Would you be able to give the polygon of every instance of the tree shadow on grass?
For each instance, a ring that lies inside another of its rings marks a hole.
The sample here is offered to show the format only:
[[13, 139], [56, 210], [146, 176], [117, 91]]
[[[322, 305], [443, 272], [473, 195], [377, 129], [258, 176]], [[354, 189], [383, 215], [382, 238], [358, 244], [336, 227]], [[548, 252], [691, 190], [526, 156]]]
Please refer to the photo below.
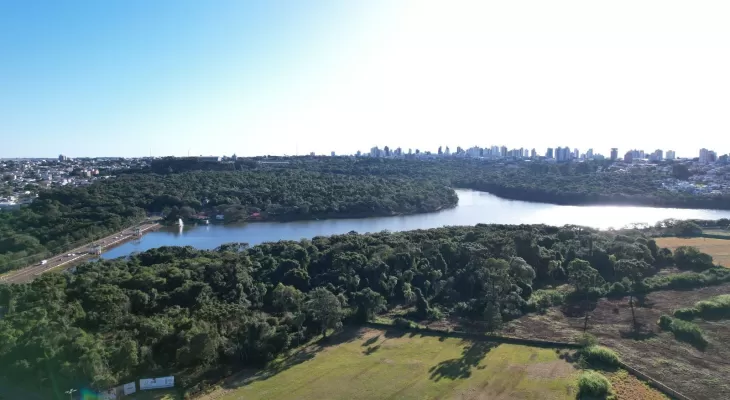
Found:
[[370, 355], [376, 352], [381, 346], [379, 345], [375, 345], [377, 346], [371, 346], [369, 347], [365, 350], [363, 352], [364, 355]]
[[390, 329], [385, 332], [384, 336], [387, 338], [400, 338], [405, 336], [408, 332], [403, 330], [394, 329]]
[[375, 336], [365, 341], [361, 346], [363, 347], [367, 347], [375, 343], [380, 339], [380, 335], [376, 336]]
[[275, 375], [314, 358], [317, 353], [323, 348], [316, 344], [312, 344], [301, 348], [286, 357], [272, 361], [268, 366], [263, 369], [254, 372], [250, 371], [245, 371], [232, 377], [224, 382], [222, 387], [226, 389], [233, 389], [259, 381], [265, 380]]
[[241, 372], [228, 379], [223, 383], [222, 387], [228, 389], [233, 389], [253, 383], [253, 382], [265, 380], [284, 371], [297, 365], [301, 364], [314, 358], [317, 353], [328, 347], [355, 340], [361, 338], [363, 333], [358, 329], [345, 329], [345, 330], [327, 337], [323, 337], [313, 343], [302, 346], [288, 355], [269, 362], [265, 368], [253, 371], [250, 370]]
[[483, 369], [478, 365], [488, 352], [499, 344], [492, 342], [471, 342], [470, 345], [463, 349], [461, 358], [454, 359], [443, 361], [429, 369], [430, 374], [430, 379], [438, 382], [443, 378], [447, 378], [452, 380], [469, 378], [474, 368]]

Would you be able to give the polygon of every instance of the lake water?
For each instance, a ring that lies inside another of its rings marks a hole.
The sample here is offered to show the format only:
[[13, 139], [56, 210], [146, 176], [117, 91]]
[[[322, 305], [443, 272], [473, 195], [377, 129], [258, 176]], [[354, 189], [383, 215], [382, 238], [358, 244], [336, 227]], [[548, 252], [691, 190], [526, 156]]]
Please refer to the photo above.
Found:
[[399, 231], [433, 228], [454, 225], [474, 225], [478, 223], [519, 224], [536, 224], [541, 223], [559, 226], [570, 224], [589, 226], [601, 229], [620, 228], [632, 223], [652, 223], [669, 218], [682, 219], [711, 219], [730, 218], [730, 211], [617, 206], [566, 206], [508, 200], [483, 192], [458, 190], [459, 204], [455, 208], [434, 213], [403, 216], [368, 218], [364, 219], [338, 219], [311, 221], [281, 222], [261, 222], [238, 225], [185, 226], [181, 231], [178, 227], [169, 227], [144, 235], [140, 240], [126, 243], [103, 254], [103, 258], [114, 258], [162, 246], [191, 246], [202, 249], [213, 249], [225, 243], [244, 242], [254, 245], [267, 241], [290, 240], [346, 233], [352, 231], [360, 232]]

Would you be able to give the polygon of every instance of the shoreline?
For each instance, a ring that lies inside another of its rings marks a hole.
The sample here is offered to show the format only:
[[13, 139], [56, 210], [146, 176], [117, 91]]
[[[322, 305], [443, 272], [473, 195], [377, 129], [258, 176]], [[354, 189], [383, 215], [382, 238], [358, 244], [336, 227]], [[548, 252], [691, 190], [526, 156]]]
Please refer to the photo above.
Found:
[[[89, 248], [100, 242], [105, 244], [100, 245], [102, 254], [106, 251], [122, 245], [138, 237], [131, 231], [140, 227], [140, 234], [139, 238], [150, 232], [160, 229], [163, 225], [156, 221], [150, 222], [135, 225], [131, 227], [118, 231], [103, 238], [86, 243], [86, 244], [48, 258], [48, 264], [34, 264], [18, 269], [10, 271], [0, 276], [0, 283], [26, 283], [45, 273], [61, 271], [69, 269], [95, 258], [100, 255], [88, 253]], [[66, 259], [66, 254], [77, 254], [74, 258]], [[114, 240], [107, 244], [107, 240]]]
[[620, 197], [592, 199], [543, 199], [545, 198], [536, 199], [529, 194], [522, 192], [514, 194], [507, 194], [503, 193], [498, 190], [487, 190], [471, 187], [460, 187], [454, 189], [465, 190], [471, 190], [490, 194], [505, 200], [520, 201], [529, 203], [546, 204], [565, 206], [594, 206], [637, 207], [654, 208], [677, 209], [705, 210], [712, 211], [730, 211], [730, 201], [728, 201], [726, 208], [704, 207], [700, 204], [690, 204], [684, 203], [678, 204], [645, 197], [641, 198]]

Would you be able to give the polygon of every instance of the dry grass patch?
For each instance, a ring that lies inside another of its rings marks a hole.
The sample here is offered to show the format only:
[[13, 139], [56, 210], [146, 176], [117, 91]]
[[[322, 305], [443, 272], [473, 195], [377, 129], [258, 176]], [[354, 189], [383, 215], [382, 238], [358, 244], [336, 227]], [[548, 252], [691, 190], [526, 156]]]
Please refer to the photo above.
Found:
[[668, 237], [656, 238], [657, 244], [661, 247], [665, 247], [674, 251], [677, 248], [681, 246], [692, 246], [698, 248], [699, 250], [712, 256], [715, 263], [726, 267], [730, 267], [730, 240], [710, 238], [688, 238]]
[[618, 400], [670, 400], [666, 396], [652, 388], [634, 376], [623, 370], [618, 371], [618, 372], [606, 374], [611, 383], [614, 394]]

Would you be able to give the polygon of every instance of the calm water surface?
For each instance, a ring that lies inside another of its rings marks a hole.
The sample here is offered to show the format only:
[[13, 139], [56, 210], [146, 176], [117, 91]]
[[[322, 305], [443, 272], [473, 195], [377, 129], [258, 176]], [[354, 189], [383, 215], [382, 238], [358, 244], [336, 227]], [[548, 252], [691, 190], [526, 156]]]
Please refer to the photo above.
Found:
[[541, 223], [559, 226], [570, 224], [589, 226], [601, 229], [620, 228], [629, 224], [641, 222], [651, 224], [667, 218], [686, 219], [709, 219], [730, 218], [730, 211], [659, 208], [623, 206], [567, 206], [506, 200], [484, 192], [457, 190], [459, 204], [455, 208], [434, 213], [403, 216], [356, 219], [341, 219], [314, 221], [280, 222], [267, 222], [233, 225], [187, 226], [181, 230], [177, 227], [167, 228], [147, 234], [137, 241], [126, 243], [103, 254], [103, 258], [114, 258], [162, 246], [191, 246], [202, 249], [212, 249], [229, 242], [245, 242], [253, 245], [268, 241], [293, 240], [346, 233], [352, 231], [363, 233], [386, 230], [399, 231], [433, 228], [454, 225], [474, 225], [478, 223], [521, 224], [536, 224]]

